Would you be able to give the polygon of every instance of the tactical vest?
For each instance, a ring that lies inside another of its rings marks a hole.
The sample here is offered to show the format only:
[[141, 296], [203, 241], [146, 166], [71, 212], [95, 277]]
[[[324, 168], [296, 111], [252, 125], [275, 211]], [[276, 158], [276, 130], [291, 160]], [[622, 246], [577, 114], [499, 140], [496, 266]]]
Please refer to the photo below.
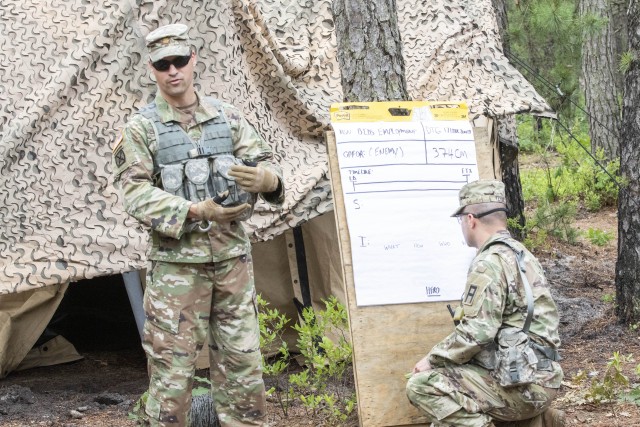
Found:
[[157, 111], [157, 106], [154, 102], [138, 110], [139, 114], [152, 121], [156, 133], [157, 151], [154, 157], [154, 175], [157, 185], [170, 193], [196, 203], [229, 190], [229, 196], [219, 203], [226, 207], [244, 203], [255, 204], [255, 197], [237, 187], [234, 179], [228, 175], [228, 168], [234, 164], [244, 164], [241, 160], [233, 157], [233, 144], [230, 127], [224, 115], [221, 102], [207, 96], [200, 101], [216, 107], [219, 114], [202, 124], [202, 134], [199, 141], [193, 141], [178, 123], [174, 122], [163, 123]]

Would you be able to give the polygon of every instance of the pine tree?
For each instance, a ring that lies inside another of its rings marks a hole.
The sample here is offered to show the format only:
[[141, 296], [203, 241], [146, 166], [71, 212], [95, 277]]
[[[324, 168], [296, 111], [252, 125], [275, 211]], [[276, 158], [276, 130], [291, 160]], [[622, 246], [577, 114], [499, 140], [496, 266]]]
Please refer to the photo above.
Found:
[[628, 65], [628, 69], [625, 76], [620, 154], [620, 172], [625, 184], [619, 193], [618, 212], [618, 257], [616, 267], [616, 313], [621, 321], [628, 324], [635, 324], [640, 322], [640, 219], [639, 213], [640, 209], [640, 61], [638, 56], [640, 51], [640, 35], [637, 30], [640, 24], [640, 0], [630, 0], [628, 8], [628, 35], [629, 47], [634, 56]]
[[617, 63], [618, 49], [622, 49], [621, 43], [616, 37], [616, 27], [624, 22], [614, 22], [613, 19], [617, 11], [614, 7], [615, 3], [608, 0], [580, 0], [580, 14], [584, 23], [584, 37], [582, 53], [582, 76], [584, 84], [585, 100], [585, 106], [588, 114], [592, 153], [595, 154], [598, 148], [603, 149], [606, 158], [611, 160], [619, 156], [619, 136], [621, 121], [621, 108], [622, 84]]
[[[512, 235], [519, 240], [523, 240], [525, 236], [523, 231], [525, 226], [524, 201], [520, 176], [518, 157], [519, 151], [515, 115], [512, 115], [498, 119], [498, 132], [500, 159], [502, 172], [502, 180], [505, 184], [508, 213], [508, 217], [516, 220], [519, 226], [509, 228]], [[498, 28], [502, 41], [504, 51], [509, 51], [508, 22], [507, 4], [505, 0], [492, 0], [493, 6], [496, 13]]]
[[408, 101], [408, 96], [404, 70], [404, 60], [402, 54], [402, 47], [396, 11], [397, 9], [395, 0], [334, 0], [332, 4], [338, 47], [338, 60], [341, 70], [344, 100], [366, 102], [394, 100]]
[[549, 103], [555, 111], [569, 118], [573, 117], [575, 110], [569, 100], [575, 98], [579, 90], [579, 77], [581, 60], [582, 26], [577, 11], [575, 0], [521, 0], [517, 2], [509, 2], [509, 40], [511, 52], [524, 61], [527, 67], [519, 66], [518, 62], [514, 63]]

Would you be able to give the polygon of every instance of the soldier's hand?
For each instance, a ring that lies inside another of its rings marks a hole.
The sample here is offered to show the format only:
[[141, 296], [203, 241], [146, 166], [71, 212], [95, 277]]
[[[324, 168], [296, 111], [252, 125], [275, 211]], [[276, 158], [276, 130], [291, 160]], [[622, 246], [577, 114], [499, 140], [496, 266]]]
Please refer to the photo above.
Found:
[[193, 213], [193, 217], [200, 220], [213, 221], [220, 223], [230, 222], [241, 216], [246, 210], [250, 208], [250, 204], [246, 203], [237, 206], [229, 207], [224, 207], [215, 202], [213, 199], [207, 199], [205, 200], [191, 205], [190, 209]]
[[229, 170], [229, 175], [233, 177], [238, 185], [245, 191], [253, 193], [267, 193], [275, 191], [278, 187], [278, 177], [273, 173], [267, 169], [260, 166], [255, 167], [239, 165], [232, 165]]

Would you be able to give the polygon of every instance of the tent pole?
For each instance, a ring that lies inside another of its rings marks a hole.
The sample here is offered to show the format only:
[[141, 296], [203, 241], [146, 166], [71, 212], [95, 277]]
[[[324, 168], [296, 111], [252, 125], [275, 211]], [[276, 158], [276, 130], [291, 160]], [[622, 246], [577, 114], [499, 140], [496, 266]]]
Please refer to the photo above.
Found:
[[138, 270], [131, 271], [122, 273], [122, 275], [136, 323], [141, 340], [143, 336], [143, 328], [145, 317], [143, 307], [143, 292], [140, 278]]

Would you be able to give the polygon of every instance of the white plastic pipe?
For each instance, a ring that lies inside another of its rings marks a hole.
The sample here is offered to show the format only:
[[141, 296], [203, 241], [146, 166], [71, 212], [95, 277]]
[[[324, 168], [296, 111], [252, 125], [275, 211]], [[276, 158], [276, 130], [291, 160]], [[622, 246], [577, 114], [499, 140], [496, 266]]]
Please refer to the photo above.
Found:
[[131, 271], [122, 273], [125, 286], [138, 330], [141, 340], [143, 336], [143, 329], [145, 317], [143, 306], [143, 291], [138, 270]]

